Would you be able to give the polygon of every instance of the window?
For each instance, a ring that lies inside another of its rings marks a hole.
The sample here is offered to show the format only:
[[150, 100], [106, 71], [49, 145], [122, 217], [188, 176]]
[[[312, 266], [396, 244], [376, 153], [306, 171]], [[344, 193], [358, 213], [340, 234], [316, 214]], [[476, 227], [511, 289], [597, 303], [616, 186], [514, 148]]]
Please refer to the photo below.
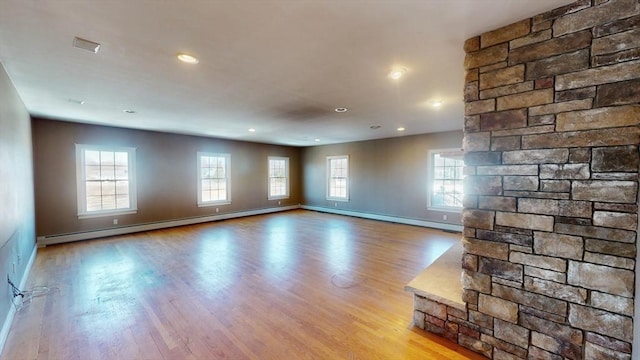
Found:
[[458, 210], [462, 208], [463, 192], [463, 170], [464, 164], [462, 151], [455, 149], [450, 150], [435, 150], [430, 152], [431, 173], [429, 191], [429, 202], [428, 206], [432, 208]]
[[204, 206], [224, 204], [228, 204], [231, 202], [230, 195], [230, 173], [229, 169], [230, 161], [230, 154], [220, 154], [204, 153], [198, 152], [198, 206]]
[[135, 148], [98, 146], [76, 144], [76, 165], [78, 212], [79, 218], [85, 218], [118, 214], [133, 213], [137, 212], [135, 174]]
[[327, 159], [327, 200], [348, 201], [349, 187], [349, 176], [348, 165], [349, 160], [348, 156], [329, 156]]
[[286, 157], [270, 157], [268, 159], [268, 199], [281, 199], [289, 197], [289, 159]]

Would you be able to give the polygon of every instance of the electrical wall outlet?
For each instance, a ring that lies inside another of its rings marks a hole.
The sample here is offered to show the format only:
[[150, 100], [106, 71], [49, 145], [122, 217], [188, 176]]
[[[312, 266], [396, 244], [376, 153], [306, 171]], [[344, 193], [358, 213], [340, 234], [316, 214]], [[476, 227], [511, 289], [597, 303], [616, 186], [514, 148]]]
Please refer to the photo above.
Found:
[[446, 221], [447, 219], [448, 221], [448, 215], [444, 214], [443, 216], [442, 214], [442, 219]]
[[217, 208], [215, 210], [217, 214], [219, 212], [219, 208]]
[[118, 225], [118, 219], [113, 219], [113, 223], [114, 225]]
[[278, 205], [281, 205], [281, 201], [278, 201]]

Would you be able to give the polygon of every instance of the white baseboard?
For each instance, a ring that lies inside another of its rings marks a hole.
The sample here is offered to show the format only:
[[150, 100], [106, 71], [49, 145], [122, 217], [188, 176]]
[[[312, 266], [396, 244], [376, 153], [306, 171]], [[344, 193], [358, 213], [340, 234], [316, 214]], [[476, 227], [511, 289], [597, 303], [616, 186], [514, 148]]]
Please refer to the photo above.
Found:
[[298, 205], [287, 206], [261, 209], [239, 212], [199, 217], [135, 225], [76, 233], [47, 236], [41, 236], [37, 238], [37, 243], [39, 247], [56, 244], [75, 241], [92, 239], [117, 235], [121, 235], [138, 232], [202, 223], [263, 214], [292, 210], [300, 208]]
[[463, 228], [463, 225], [458, 225], [421, 220], [406, 218], [384, 215], [375, 214], [329, 208], [314, 206], [302, 205], [301, 208], [304, 209], [316, 211], [357, 217], [369, 219], [412, 225], [438, 229], [449, 231], [462, 232]]
[[[15, 307], [11, 303], [9, 310], [2, 327], [0, 331], [0, 355], [1, 355], [9, 333], [16, 311]], [[35, 246], [26, 266], [25, 271], [18, 287], [20, 289], [25, 289], [28, 278], [31, 270], [35, 261], [36, 256], [37, 252], [37, 246]]]

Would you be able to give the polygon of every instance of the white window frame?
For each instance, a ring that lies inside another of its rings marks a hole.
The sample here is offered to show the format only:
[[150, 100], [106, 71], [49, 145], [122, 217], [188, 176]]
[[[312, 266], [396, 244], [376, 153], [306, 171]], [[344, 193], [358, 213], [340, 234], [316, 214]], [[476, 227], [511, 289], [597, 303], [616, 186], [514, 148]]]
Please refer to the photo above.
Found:
[[[76, 156], [76, 175], [77, 197], [77, 213], [79, 219], [129, 214], [133, 214], [137, 213], [136, 169], [135, 155], [136, 149], [132, 147], [106, 146], [83, 144], [75, 144]], [[124, 152], [126, 152], [128, 157], [127, 164], [127, 172], [129, 187], [129, 207], [116, 209], [87, 211], [87, 195], [86, 191], [87, 177], [85, 165], [86, 151]]]
[[[349, 202], [349, 192], [350, 184], [349, 167], [350, 167], [348, 155], [339, 155], [337, 156], [327, 156], [326, 161], [326, 199], [332, 201], [338, 201]], [[344, 197], [331, 195], [331, 182], [332, 178], [331, 167], [331, 162], [335, 160], [346, 160], [346, 178], [345, 176], [346, 184], [345, 195]]]
[[[268, 171], [267, 175], [268, 179], [267, 189], [268, 195], [268, 200], [272, 200], [285, 199], [289, 198], [290, 194], [289, 168], [289, 157], [272, 156], [268, 156], [267, 167], [268, 165]], [[285, 173], [284, 177], [285, 181], [285, 194], [279, 195], [272, 195], [271, 190], [271, 185], [272, 179], [277, 178], [271, 176], [271, 167], [272, 161], [284, 161], [285, 167]]]
[[[434, 191], [433, 191], [436, 174], [435, 173], [435, 155], [445, 153], [454, 153], [457, 155], [463, 156], [463, 151], [459, 148], [450, 148], [446, 149], [433, 149], [428, 152], [428, 162], [427, 160], [428, 168], [427, 193], [427, 208], [430, 210], [443, 211], [455, 213], [459, 213], [463, 210], [462, 203], [460, 207], [454, 206], [448, 206], [434, 205], [433, 202]], [[461, 194], [461, 202], [464, 195], [464, 177], [462, 169], [460, 173], [461, 178], [453, 178], [457, 181], [460, 181], [463, 191]]]
[[[231, 157], [230, 154], [220, 153], [201, 152], [197, 152], [197, 196], [197, 203], [198, 207], [202, 207], [220, 205], [231, 204], [231, 170], [230, 161]], [[201, 167], [201, 163], [202, 157], [206, 157], [221, 157], [225, 158], [225, 165], [226, 199], [222, 200], [203, 201], [202, 196], [202, 186]]]

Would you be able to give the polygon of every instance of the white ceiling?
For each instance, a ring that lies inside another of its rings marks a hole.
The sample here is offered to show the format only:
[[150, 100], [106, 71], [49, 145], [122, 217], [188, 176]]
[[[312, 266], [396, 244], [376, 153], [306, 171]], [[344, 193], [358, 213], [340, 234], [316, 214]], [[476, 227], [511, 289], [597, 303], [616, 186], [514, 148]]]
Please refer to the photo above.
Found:
[[[463, 121], [463, 43], [465, 39], [572, 2], [563, 0], [221, 0], [0, 0], [0, 59], [30, 112], [35, 116], [89, 123], [289, 145], [304, 146], [462, 129]], [[75, 36], [101, 43], [100, 51], [95, 54], [71, 47]], [[201, 61], [197, 66], [180, 63], [175, 56], [180, 51], [196, 55]], [[409, 70], [398, 82], [386, 76], [394, 65], [404, 66]], [[438, 110], [429, 105], [434, 99], [444, 103]], [[335, 107], [348, 107], [347, 113], [334, 113]], [[136, 110], [135, 114], [123, 113], [125, 109]], [[372, 125], [382, 126], [372, 131]]]

